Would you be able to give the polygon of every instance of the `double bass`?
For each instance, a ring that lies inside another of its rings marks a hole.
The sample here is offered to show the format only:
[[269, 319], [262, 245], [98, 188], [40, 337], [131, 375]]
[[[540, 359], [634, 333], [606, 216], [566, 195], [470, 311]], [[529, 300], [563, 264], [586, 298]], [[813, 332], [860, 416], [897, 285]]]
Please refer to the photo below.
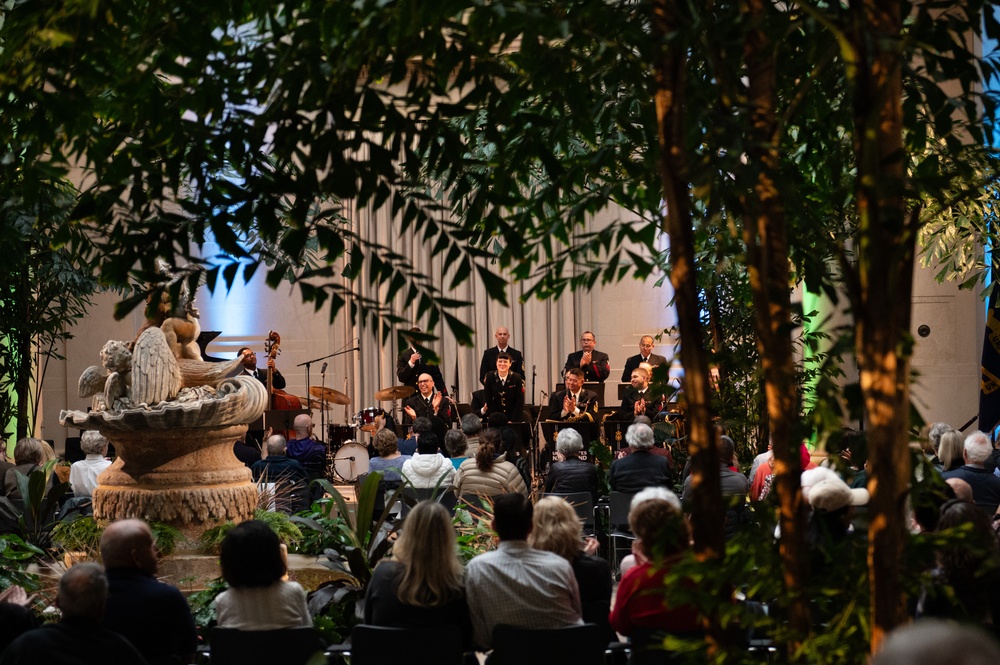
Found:
[[[267, 390], [269, 398], [269, 406], [270, 410], [298, 410], [302, 408], [299, 398], [284, 391], [273, 387], [273, 383], [272, 370], [269, 363], [267, 374]], [[265, 343], [265, 352], [269, 361], [273, 361], [280, 352], [280, 335], [274, 331], [269, 331], [268, 337]]]

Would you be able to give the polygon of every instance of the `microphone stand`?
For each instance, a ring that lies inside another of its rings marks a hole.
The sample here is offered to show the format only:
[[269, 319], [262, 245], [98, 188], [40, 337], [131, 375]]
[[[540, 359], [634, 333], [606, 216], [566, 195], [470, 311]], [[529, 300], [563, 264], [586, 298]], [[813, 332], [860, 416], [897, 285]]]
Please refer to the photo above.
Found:
[[320, 357], [308, 360], [294, 366], [299, 367], [305, 367], [306, 375], [306, 383], [307, 391], [310, 384], [310, 368], [313, 363], [348, 353], [359, 351], [361, 347], [354, 347], [356, 348], [336, 352]]
[[[533, 447], [531, 458], [531, 464], [532, 484], [533, 488], [537, 485], [540, 478], [540, 472], [538, 468], [540, 463], [540, 451], [542, 438], [544, 433], [539, 433], [539, 429], [542, 416], [542, 407], [540, 407], [533, 427], [536, 443]], [[542, 395], [548, 397], [547, 393], [542, 391]]]
[[321, 386], [323, 389], [320, 396], [321, 418], [321, 441], [325, 446], [327, 437], [326, 418], [325, 414], [327, 406], [326, 406], [325, 383], [325, 370], [321, 374]]
[[535, 398], [536, 378], [537, 373], [536, 370], [536, 365], [532, 364], [532, 399], [534, 403]]

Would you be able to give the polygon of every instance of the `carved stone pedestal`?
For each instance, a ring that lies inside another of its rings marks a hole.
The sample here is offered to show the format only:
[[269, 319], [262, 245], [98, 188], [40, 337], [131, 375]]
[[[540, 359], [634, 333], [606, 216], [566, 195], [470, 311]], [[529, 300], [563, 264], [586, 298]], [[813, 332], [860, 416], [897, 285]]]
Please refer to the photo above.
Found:
[[98, 477], [99, 486], [93, 493], [95, 518], [113, 520], [135, 517], [176, 526], [191, 538], [210, 527], [226, 521], [242, 521], [251, 518], [257, 501], [257, 491], [248, 468], [233, 455], [233, 443], [246, 432], [246, 425], [134, 431], [101, 430], [115, 447], [119, 459]]

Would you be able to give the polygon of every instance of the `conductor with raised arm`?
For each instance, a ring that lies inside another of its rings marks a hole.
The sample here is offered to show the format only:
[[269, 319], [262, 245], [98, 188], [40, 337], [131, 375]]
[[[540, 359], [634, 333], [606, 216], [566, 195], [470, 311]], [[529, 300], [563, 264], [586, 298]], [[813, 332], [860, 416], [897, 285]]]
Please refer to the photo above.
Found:
[[563, 370], [564, 376], [571, 369], [577, 369], [583, 372], [585, 382], [598, 382], [602, 383], [610, 376], [609, 356], [605, 353], [595, 350], [596, 338], [593, 332], [585, 331], [580, 338], [581, 350], [569, 354]]
[[[444, 378], [438, 366], [425, 363], [421, 355], [414, 346], [413, 339], [409, 338], [410, 345], [401, 352], [397, 360], [396, 374], [400, 383], [418, 389], [418, 378], [423, 374], [430, 375], [437, 391], [447, 396]], [[421, 332], [420, 328], [414, 326], [409, 332], [417, 333]]]

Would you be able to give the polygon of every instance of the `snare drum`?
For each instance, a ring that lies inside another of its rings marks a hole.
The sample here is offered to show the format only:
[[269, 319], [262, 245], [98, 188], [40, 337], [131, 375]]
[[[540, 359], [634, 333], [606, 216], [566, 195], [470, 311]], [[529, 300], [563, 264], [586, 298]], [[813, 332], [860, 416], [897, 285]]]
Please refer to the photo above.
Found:
[[385, 411], [379, 407], [369, 407], [359, 412], [355, 418], [359, 424], [362, 431], [371, 433], [375, 432], [377, 428], [376, 419], [379, 416], [384, 415]]
[[369, 457], [367, 447], [360, 444], [355, 441], [347, 441], [335, 452], [333, 465], [335, 473], [343, 480], [347, 482], [354, 482], [360, 475], [369, 472]]
[[353, 439], [354, 433], [354, 428], [348, 425], [339, 425], [331, 424], [327, 426], [328, 428], [328, 442], [332, 450], [335, 450], [345, 443]]

